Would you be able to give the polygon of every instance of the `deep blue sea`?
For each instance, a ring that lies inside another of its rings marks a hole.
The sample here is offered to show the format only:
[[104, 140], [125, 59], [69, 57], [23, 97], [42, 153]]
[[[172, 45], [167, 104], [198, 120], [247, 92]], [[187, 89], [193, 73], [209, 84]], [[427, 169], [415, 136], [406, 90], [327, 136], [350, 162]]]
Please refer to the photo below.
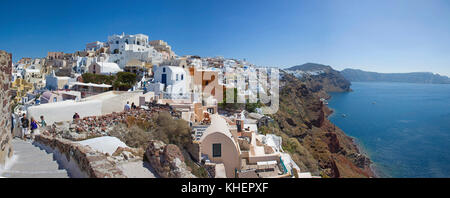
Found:
[[345, 93], [333, 93], [329, 105], [335, 112], [329, 119], [343, 130], [348, 135], [355, 138], [357, 142], [370, 157], [380, 177], [450, 177], [450, 85], [413, 84], [405, 83], [368, 83], [352, 82], [353, 92]]

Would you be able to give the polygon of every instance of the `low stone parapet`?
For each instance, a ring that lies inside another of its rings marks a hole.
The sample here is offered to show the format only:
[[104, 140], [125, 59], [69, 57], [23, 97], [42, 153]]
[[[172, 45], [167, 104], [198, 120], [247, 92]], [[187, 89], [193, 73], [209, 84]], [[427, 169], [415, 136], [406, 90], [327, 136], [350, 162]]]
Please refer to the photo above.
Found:
[[54, 153], [58, 161], [66, 169], [67, 169], [71, 177], [78, 177], [101, 178], [126, 178], [126, 177], [121, 170], [117, 168], [115, 162], [109, 159], [107, 155], [96, 151], [90, 148], [74, 142], [60, 138], [56, 138], [44, 135], [37, 135], [35, 138], [35, 143], [47, 150]]

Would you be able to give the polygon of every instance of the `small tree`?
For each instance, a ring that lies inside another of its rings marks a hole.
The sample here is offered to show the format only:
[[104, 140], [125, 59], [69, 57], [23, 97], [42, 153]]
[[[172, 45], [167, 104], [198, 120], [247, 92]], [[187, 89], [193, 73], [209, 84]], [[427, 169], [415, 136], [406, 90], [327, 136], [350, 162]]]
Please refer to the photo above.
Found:
[[112, 85], [114, 80], [116, 77], [114, 76], [104, 75], [88, 73], [84, 73], [83, 75], [82, 73], [82, 79], [84, 83], [90, 83], [101, 84], [105, 84]]
[[157, 128], [155, 131], [155, 136], [160, 140], [168, 144], [174, 144], [182, 148], [187, 146], [191, 142], [190, 127], [186, 121], [177, 119], [173, 119], [171, 115], [166, 112], [162, 112], [157, 116], [156, 121]]
[[116, 78], [113, 84], [114, 89], [125, 90], [127, 90], [131, 88], [136, 82], [136, 74], [128, 72], [119, 72], [116, 74]]

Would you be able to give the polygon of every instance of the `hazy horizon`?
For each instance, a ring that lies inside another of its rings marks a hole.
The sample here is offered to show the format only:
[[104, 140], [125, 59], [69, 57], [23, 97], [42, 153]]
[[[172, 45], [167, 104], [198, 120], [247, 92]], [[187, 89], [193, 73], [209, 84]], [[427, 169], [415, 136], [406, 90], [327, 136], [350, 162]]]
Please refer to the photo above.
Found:
[[15, 1], [6, 0], [1, 3], [5, 9], [0, 15], [5, 20], [0, 33], [0, 48], [13, 54], [14, 62], [23, 57], [45, 57], [49, 51], [61, 51], [69, 53], [84, 49], [86, 43], [97, 41], [106, 41], [108, 35], [125, 33], [130, 34], [142, 33], [149, 35], [150, 39], [167, 41], [178, 55], [221, 56], [231, 58], [246, 59], [254, 64], [284, 68], [311, 62], [328, 65], [337, 70], [352, 68], [382, 73], [430, 72], [450, 76], [450, 1], [443, 0], [376, 0], [359, 1], [355, 0], [328, 0], [318, 1], [296, 0], [275, 1], [259, 0], [233, 1], [209, 1], [203, 0], [183, 1], [179, 0], [159, 1], [130, 1], [126, 3], [119, 1], [31, 1], [19, 4]]

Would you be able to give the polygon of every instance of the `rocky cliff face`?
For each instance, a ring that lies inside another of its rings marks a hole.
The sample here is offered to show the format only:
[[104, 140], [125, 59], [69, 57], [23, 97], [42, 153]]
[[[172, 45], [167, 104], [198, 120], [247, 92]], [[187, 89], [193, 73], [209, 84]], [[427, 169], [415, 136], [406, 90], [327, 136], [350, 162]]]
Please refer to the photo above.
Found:
[[160, 177], [167, 178], [197, 178], [191, 172], [185, 163], [183, 155], [180, 149], [176, 145], [170, 144], [167, 145], [161, 141], [154, 140], [150, 142], [146, 150], [145, 154], [146, 158], [154, 169], [158, 173]]
[[334, 70], [332, 67], [324, 65], [312, 63], [307, 63], [302, 65], [296, 66], [286, 69], [286, 72], [293, 75], [308, 86], [309, 89], [313, 92], [320, 92], [319, 96], [326, 98], [328, 98], [327, 92], [344, 92], [351, 91], [350, 87], [351, 83], [338, 71]]
[[333, 90], [346, 91], [350, 90], [349, 83], [338, 79], [329, 79], [335, 74], [325, 74], [319, 77], [311, 77], [310, 79], [298, 78], [293, 75], [282, 71], [280, 82], [280, 108], [278, 112], [272, 116], [275, 122], [269, 124], [266, 128], [262, 126], [262, 132], [271, 132], [281, 136], [283, 139], [283, 149], [291, 153], [292, 157], [302, 170], [309, 171], [315, 174], [320, 174], [325, 177], [370, 177], [374, 176], [370, 169], [370, 160], [365, 156], [361, 154], [351, 138], [345, 135], [343, 131], [330, 122], [327, 117], [332, 111], [320, 101], [320, 97], [325, 96], [327, 91]]
[[12, 58], [11, 54], [0, 50], [0, 104], [1, 102], [0, 111], [0, 168], [5, 164], [7, 159], [11, 157], [13, 153], [12, 151], [11, 144], [12, 135], [11, 134], [11, 116], [10, 112], [11, 112], [10, 106], [11, 96], [9, 88], [10, 88], [11, 77], [12, 63]]

